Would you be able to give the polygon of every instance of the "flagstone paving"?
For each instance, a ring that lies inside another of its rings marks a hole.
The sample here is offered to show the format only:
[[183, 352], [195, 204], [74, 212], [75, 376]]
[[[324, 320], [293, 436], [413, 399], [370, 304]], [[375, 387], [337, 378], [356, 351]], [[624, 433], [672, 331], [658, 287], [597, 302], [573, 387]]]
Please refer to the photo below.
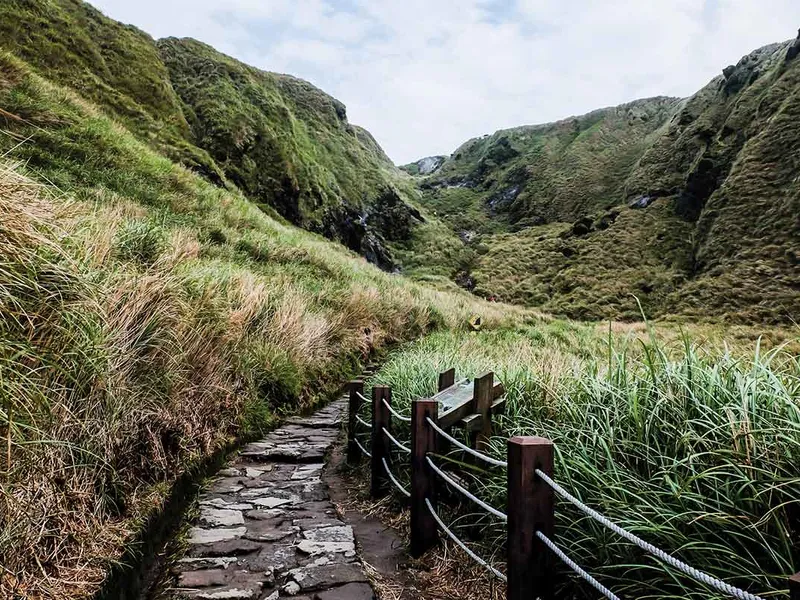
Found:
[[375, 596], [357, 556], [353, 529], [338, 517], [321, 476], [325, 457], [338, 436], [342, 416], [346, 411], [346, 399], [342, 398], [311, 416], [291, 418], [263, 439], [244, 447], [234, 462], [220, 472], [219, 477], [200, 499], [200, 515], [189, 533], [188, 552], [177, 564], [175, 597], [215, 600], [275, 600], [289, 598], [300, 600], [372, 600]]

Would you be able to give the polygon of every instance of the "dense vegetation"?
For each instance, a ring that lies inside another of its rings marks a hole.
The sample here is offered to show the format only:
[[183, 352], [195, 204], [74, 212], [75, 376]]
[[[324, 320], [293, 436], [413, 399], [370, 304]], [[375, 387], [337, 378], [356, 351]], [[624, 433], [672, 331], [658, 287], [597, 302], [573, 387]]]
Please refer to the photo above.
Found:
[[[393, 387], [393, 403], [406, 414], [413, 399], [434, 394], [438, 372], [455, 366], [459, 378], [493, 370], [507, 389], [507, 413], [498, 419], [491, 454], [505, 460], [505, 438], [514, 435], [540, 435], [556, 442], [556, 479], [581, 499], [622, 526], [698, 568], [763, 597], [785, 594], [787, 576], [796, 572], [800, 478], [794, 465], [800, 438], [800, 363], [797, 357], [798, 340], [783, 342], [785, 335], [776, 330], [760, 341], [748, 340], [745, 330], [724, 331], [731, 346], [719, 344], [721, 330], [697, 328], [688, 333], [671, 328], [655, 332], [640, 326], [607, 328], [554, 321], [512, 331], [435, 334], [394, 354], [373, 380]], [[666, 567], [562, 501], [557, 504], [557, 542], [566, 552], [623, 598], [721, 598], [716, 592]], [[451, 516], [462, 536], [472, 539], [482, 554], [497, 564], [504, 562], [504, 526], [484, 517], [466, 500]], [[502, 509], [505, 505], [505, 476], [502, 470], [465, 477], [479, 496]], [[598, 597], [594, 592], [563, 570], [561, 597]], [[450, 458], [464, 465], [457, 451]], [[408, 431], [395, 433], [407, 440]]]
[[491, 324], [522, 314], [512, 308], [480, 304], [464, 292], [440, 293], [383, 272], [342, 247], [269, 217], [235, 189], [222, 189], [159, 154], [83, 98], [38, 76], [21, 60], [0, 54], [0, 102], [7, 120], [0, 142], [0, 316], [0, 429], [4, 447], [0, 471], [0, 597], [80, 598], [94, 592], [130, 535], [163, 499], [172, 480], [194, 462], [233, 440], [261, 432], [283, 413], [297, 411], [326, 397], [372, 353], [439, 328], [463, 328], [476, 310]]
[[[0, 432], [0, 597], [80, 598], [93, 594], [132, 533], [163, 501], [173, 480], [195, 462], [236, 439], [257, 435], [282, 415], [320, 402], [374, 353], [436, 331], [450, 331], [399, 354], [379, 376], [404, 391], [426, 393], [405, 383], [455, 362], [465, 376], [485, 367], [497, 369], [509, 386], [513, 417], [505, 430], [538, 431], [577, 444], [577, 470], [560, 473], [597, 501], [599, 475], [622, 478], [679, 525], [658, 524], [656, 540], [674, 549], [722, 521], [710, 544], [756, 531], [777, 548], [773, 571], [782, 573], [794, 556], [778, 540], [787, 508], [769, 504], [797, 489], [788, 471], [797, 388], [797, 360], [779, 351], [755, 358], [686, 346], [679, 352], [652, 343], [641, 349], [590, 325], [552, 320], [509, 305], [482, 302], [457, 287], [582, 318], [640, 315], [636, 295], [647, 314], [728, 315], [739, 319], [785, 321], [798, 309], [798, 239], [797, 120], [800, 62], [784, 44], [756, 52], [688, 101], [657, 97], [550, 125], [515, 129], [469, 142], [448, 159], [436, 156], [397, 170], [368, 132], [348, 122], [344, 105], [304, 81], [251, 68], [192, 39], [154, 40], [135, 28], [114, 22], [80, 0], [10, 0], [0, 3]], [[752, 487], [757, 475], [743, 466], [742, 451], [764, 459], [764, 472], [778, 482], [765, 493], [721, 508], [707, 491], [711, 485], [729, 485], [722, 475], [701, 471], [690, 510], [651, 474], [664, 478], [671, 456], [706, 470], [716, 460]], [[626, 553], [570, 539], [566, 528], [564, 541], [590, 568]], [[592, 462], [590, 434], [621, 435], [606, 464]], [[648, 573], [608, 571], [628, 590], [648, 590]], [[757, 553], [729, 566], [728, 575], [741, 579], [763, 557]], [[473, 315], [481, 315], [484, 333], [459, 337]], [[613, 492], [608, 510], [621, 517], [629, 499]], [[698, 548], [690, 558], [723, 566]], [[747, 406], [763, 428], [746, 429]], [[607, 418], [611, 410], [624, 428], [611, 431]], [[715, 329], [692, 328], [693, 334], [721, 337]], [[774, 506], [764, 519], [753, 525], [751, 515]], [[773, 347], [787, 334], [769, 329]], [[726, 525], [722, 509], [743, 518]], [[690, 522], [700, 505], [710, 517]], [[419, 281], [384, 272], [401, 269]]]
[[[467, 142], [419, 182], [424, 192], [423, 204], [452, 227], [472, 251], [465, 262], [451, 266], [452, 277], [478, 294], [539, 307], [576, 318], [638, 318], [638, 299], [649, 315], [680, 314], [703, 318], [714, 316], [747, 321], [790, 322], [800, 311], [797, 249], [800, 245], [798, 168], [800, 69], [800, 40], [766, 47], [749, 54], [689, 99], [653, 98], [595, 112], [556, 123], [505, 130]], [[404, 167], [409, 173], [419, 172], [419, 163]]]

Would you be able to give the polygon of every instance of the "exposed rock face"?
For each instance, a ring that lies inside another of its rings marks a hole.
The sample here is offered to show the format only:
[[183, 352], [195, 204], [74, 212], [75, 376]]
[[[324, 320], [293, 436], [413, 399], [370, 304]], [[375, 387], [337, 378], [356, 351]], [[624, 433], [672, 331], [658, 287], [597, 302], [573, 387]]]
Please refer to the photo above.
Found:
[[800, 31], [799, 29], [797, 38], [794, 42], [789, 48], [786, 55], [786, 62], [790, 61], [797, 57], [800, 53]]
[[651, 203], [652, 197], [648, 195], [642, 195], [637, 198], [630, 203], [628, 207], [638, 209], [645, 208]]
[[430, 175], [438, 170], [446, 160], [446, 156], [429, 156], [421, 159], [415, 162], [401, 167], [404, 170], [410, 174], [422, 176]]
[[376, 198], [374, 204], [367, 212], [365, 219], [367, 225], [382, 233], [385, 238], [390, 241], [398, 241], [406, 239], [411, 235], [411, 229], [415, 223], [423, 223], [424, 219], [418, 210], [414, 209], [404, 202], [395, 189], [386, 187]]
[[441, 156], [437, 156], [433, 157], [428, 157], [421, 160], [417, 163], [419, 170], [419, 175], [427, 175], [432, 173], [439, 169], [444, 162], [445, 158]]
[[510, 205], [518, 197], [522, 190], [520, 185], [515, 185], [506, 189], [502, 189], [497, 192], [487, 200], [487, 205], [491, 213], [495, 213], [502, 210], [507, 210]]

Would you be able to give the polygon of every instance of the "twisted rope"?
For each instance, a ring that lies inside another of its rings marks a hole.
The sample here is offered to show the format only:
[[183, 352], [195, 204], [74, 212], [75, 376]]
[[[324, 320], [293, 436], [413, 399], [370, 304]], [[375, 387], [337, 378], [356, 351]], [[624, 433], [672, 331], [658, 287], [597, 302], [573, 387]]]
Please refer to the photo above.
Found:
[[370, 458], [372, 457], [372, 454], [366, 450], [366, 448], [359, 442], [357, 438], [354, 438], [354, 441], [358, 447], [359, 447], [363, 454]]
[[488, 512], [502, 520], [503, 522], [507, 522], [508, 519], [506, 514], [496, 509], [475, 496], [449, 476], [437, 466], [433, 462], [430, 458], [426, 456], [426, 459], [430, 467], [443, 479], [449, 484], [470, 500], [475, 503]]
[[426, 417], [428, 423], [437, 433], [462, 450], [492, 465], [502, 467], [506, 467], [508, 466], [507, 462], [498, 460], [472, 449], [451, 436], [438, 426], [430, 417]]
[[402, 451], [406, 453], [411, 453], [411, 449], [404, 445], [395, 438], [392, 435], [385, 427], [381, 427], [383, 432], [389, 439], [391, 441]]
[[535, 535], [571, 569], [580, 577], [610, 600], [621, 600], [614, 594], [567, 556], [559, 547], [540, 531], [537, 531]]
[[409, 491], [404, 488], [401, 484], [395, 477], [391, 471], [385, 458], [382, 458], [383, 465], [389, 478], [399, 491], [407, 497], [410, 498], [411, 495]]
[[430, 501], [426, 497], [425, 502], [432, 516], [444, 533], [464, 551], [465, 551], [470, 558], [478, 564], [486, 569], [503, 582], [507, 582], [507, 577], [502, 573], [493, 567], [487, 562], [481, 558], [465, 545], [444, 523], [434, 509]]
[[371, 429], [372, 425], [371, 424], [367, 422], [358, 415], [355, 416], [355, 417], [357, 421], [365, 427]]
[[539, 469], [535, 469], [536, 474], [540, 477], [557, 493], [584, 513], [620, 536], [687, 575], [728, 595], [743, 600], [765, 600], [760, 597], [735, 587], [694, 568], [668, 554], [662, 550], [620, 527], [601, 514], [589, 507], [567, 491]]
[[382, 401], [385, 406], [394, 417], [403, 422], [411, 423], [411, 418], [403, 415], [396, 411], [387, 400], [383, 397]]
[[363, 401], [366, 403], [372, 403], [372, 401], [373, 400], [369, 399], [359, 392], [356, 391], [355, 393], [357, 397], [358, 397]]

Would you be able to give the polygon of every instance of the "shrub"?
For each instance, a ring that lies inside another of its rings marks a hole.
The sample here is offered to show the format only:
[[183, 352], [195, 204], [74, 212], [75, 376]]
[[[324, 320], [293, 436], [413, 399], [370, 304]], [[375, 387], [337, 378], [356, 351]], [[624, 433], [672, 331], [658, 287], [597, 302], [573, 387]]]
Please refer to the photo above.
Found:
[[125, 224], [119, 232], [115, 243], [117, 259], [124, 261], [136, 262], [146, 266], [153, 265], [165, 249], [167, 242], [167, 237], [164, 229], [147, 220], [133, 220]]

